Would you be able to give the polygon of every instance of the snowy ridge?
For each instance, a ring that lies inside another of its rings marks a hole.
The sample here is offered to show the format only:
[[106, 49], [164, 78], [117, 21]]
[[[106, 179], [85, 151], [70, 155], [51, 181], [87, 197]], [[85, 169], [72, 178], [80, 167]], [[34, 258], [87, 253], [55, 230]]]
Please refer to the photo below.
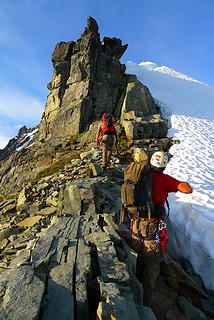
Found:
[[181, 257], [190, 261], [196, 273], [201, 276], [207, 288], [214, 290], [214, 253], [213, 242], [214, 238], [213, 234], [214, 226], [214, 88], [164, 66], [159, 67], [155, 63], [149, 62], [143, 62], [139, 65], [130, 61], [126, 65], [128, 74], [134, 73], [141, 82], [148, 87], [153, 97], [165, 105], [172, 115], [171, 120], [171, 128], [168, 135], [177, 139], [182, 143], [171, 146], [170, 152], [173, 156], [166, 168], [165, 173], [169, 174], [181, 181], [188, 181], [193, 188], [193, 194], [187, 195], [178, 192], [169, 196], [171, 211], [168, 227], [169, 237], [169, 244], [168, 248], [169, 252], [176, 257]]
[[144, 67], [151, 71], [159, 72], [165, 74], [166, 74], [173, 77], [178, 78], [185, 80], [194, 82], [206, 85], [206, 84], [186, 75], [176, 71], [166, 66], [164, 66], [158, 67], [155, 63], [149, 62], [142, 62], [138, 65]]
[[168, 74], [156, 70], [160, 67], [155, 64], [148, 62], [144, 65], [144, 64], [139, 65], [130, 61], [126, 63], [126, 71], [128, 74], [132, 73], [136, 75], [139, 80], [148, 87], [153, 97], [158, 100], [164, 103], [168, 107], [170, 111], [173, 110], [177, 114], [186, 115], [199, 118], [210, 119], [214, 120], [214, 87], [211, 87], [199, 82], [195, 81], [186, 81], [185, 79], [172, 76]]
[[24, 127], [21, 127], [18, 133], [14, 138], [10, 139], [7, 145], [2, 149], [0, 149], [0, 161], [7, 159], [7, 158], [15, 152], [18, 151], [22, 150], [23, 148], [27, 148], [31, 147], [34, 142], [30, 140], [33, 140], [35, 136], [35, 135], [38, 131], [38, 127], [27, 129], [26, 126], [22, 126]]
[[167, 74], [173, 77], [179, 78], [184, 80], [200, 83], [205, 85], [205, 84], [197, 80], [190, 77], [179, 72], [176, 72], [176, 71], [165, 66], [161, 67], [159, 67], [154, 70], [155, 71]]
[[16, 149], [16, 151], [18, 151], [27, 146], [27, 148], [31, 146], [33, 144], [29, 144], [29, 143], [33, 138], [36, 132], [38, 132], [38, 128], [34, 129], [32, 129], [34, 130], [27, 133], [28, 134], [23, 135], [22, 139], [23, 140], [19, 142], [19, 146]]

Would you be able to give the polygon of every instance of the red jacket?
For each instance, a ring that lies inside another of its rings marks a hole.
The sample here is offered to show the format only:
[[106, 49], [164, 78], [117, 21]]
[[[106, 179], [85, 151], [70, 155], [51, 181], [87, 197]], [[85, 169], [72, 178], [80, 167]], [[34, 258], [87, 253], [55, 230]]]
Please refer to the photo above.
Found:
[[155, 204], [161, 203], [161, 206], [164, 206], [166, 197], [168, 196], [168, 193], [172, 192], [176, 192], [179, 184], [182, 182], [166, 174], [164, 174], [156, 172], [152, 172], [152, 194], [153, 200]]

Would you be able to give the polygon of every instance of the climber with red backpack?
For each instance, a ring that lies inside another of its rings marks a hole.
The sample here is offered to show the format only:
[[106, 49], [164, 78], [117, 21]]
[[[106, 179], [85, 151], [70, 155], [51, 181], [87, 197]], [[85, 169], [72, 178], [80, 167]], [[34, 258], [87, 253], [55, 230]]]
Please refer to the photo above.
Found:
[[[109, 163], [111, 156], [113, 145], [118, 142], [117, 132], [115, 128], [114, 123], [113, 116], [109, 113], [104, 113], [102, 116], [100, 124], [99, 124], [96, 136], [96, 145], [99, 146], [101, 142], [102, 148], [102, 169], [106, 169]], [[100, 140], [100, 136], [101, 134], [101, 138]]]
[[179, 191], [187, 194], [192, 193], [192, 187], [186, 182], [182, 182], [164, 173], [163, 172], [168, 162], [168, 157], [166, 153], [159, 151], [153, 154], [150, 160], [150, 166], [147, 161], [137, 162], [131, 162], [124, 171], [124, 182], [121, 188], [122, 211], [121, 220], [122, 224], [126, 213], [130, 218], [130, 225], [132, 236], [132, 248], [137, 252], [136, 271], [136, 277], [143, 285], [144, 291], [143, 304], [151, 308], [153, 291], [160, 268], [160, 263], [165, 253], [165, 247], [168, 237], [166, 232], [165, 211], [165, 204], [167, 200], [168, 193]]

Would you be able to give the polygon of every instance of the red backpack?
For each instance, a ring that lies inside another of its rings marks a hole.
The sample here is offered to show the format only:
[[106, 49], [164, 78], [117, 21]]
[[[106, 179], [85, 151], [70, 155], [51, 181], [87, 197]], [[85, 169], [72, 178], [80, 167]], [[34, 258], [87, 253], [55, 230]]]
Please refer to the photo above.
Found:
[[104, 113], [102, 116], [101, 121], [101, 125], [102, 135], [114, 135], [115, 133], [115, 129], [114, 125], [113, 116], [109, 113]]

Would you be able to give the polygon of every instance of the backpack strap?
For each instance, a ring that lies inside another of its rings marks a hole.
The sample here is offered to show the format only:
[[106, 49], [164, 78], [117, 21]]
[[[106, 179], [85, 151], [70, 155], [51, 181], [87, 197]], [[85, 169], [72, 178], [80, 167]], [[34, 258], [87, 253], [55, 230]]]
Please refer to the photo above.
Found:
[[119, 220], [120, 224], [123, 224], [124, 223], [125, 211], [125, 207], [122, 205], [120, 212], [120, 219]]
[[125, 215], [127, 216], [130, 221], [132, 218], [129, 213], [125, 205], [122, 204], [122, 206], [120, 212], [120, 217], [119, 221], [120, 219], [120, 224], [123, 224], [124, 223]]
[[152, 196], [152, 172], [150, 168], [149, 177], [148, 176], [149, 181], [148, 184], [145, 186], [147, 186], [148, 200], [147, 207], [148, 219], [150, 220], [152, 216], [152, 203], [153, 205]]
[[167, 215], [168, 218], [170, 213], [170, 208], [168, 198], [167, 200], [168, 196], [167, 196], [165, 200], [167, 207], [167, 212], [168, 210]]

